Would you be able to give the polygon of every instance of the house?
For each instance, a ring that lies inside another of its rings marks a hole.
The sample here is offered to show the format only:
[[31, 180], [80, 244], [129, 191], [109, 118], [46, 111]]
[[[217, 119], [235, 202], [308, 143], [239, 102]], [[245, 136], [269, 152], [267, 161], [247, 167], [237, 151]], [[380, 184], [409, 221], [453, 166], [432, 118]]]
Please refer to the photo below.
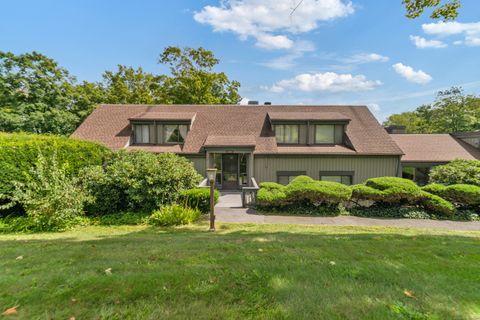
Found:
[[77, 138], [98, 142], [112, 149], [141, 150], [160, 153], [171, 152], [184, 156], [191, 160], [199, 173], [206, 176], [206, 168], [217, 167], [217, 184], [224, 189], [237, 189], [255, 182], [274, 181], [285, 184], [298, 175], [307, 175], [317, 179], [352, 184], [360, 183], [369, 178], [384, 176], [398, 176], [401, 172], [401, 157], [405, 154], [365, 106], [333, 106], [239, 105], [99, 105], [72, 135]]
[[405, 178], [411, 179], [422, 185], [427, 183], [429, 173], [432, 167], [439, 165], [445, 164], [456, 159], [471, 160], [476, 160], [480, 159], [480, 132], [445, 134], [405, 134], [405, 127], [399, 126], [390, 126], [385, 129], [390, 133], [392, 138], [404, 153], [401, 159], [402, 175]]

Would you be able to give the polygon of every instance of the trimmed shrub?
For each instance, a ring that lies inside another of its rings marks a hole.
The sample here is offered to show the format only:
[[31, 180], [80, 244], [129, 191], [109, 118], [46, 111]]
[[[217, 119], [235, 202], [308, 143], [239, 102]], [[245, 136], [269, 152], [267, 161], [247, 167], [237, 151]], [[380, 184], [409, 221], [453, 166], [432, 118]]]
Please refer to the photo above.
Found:
[[422, 187], [422, 190], [439, 196], [442, 196], [446, 189], [446, 186], [441, 184], [433, 183]]
[[355, 185], [351, 186], [352, 194], [351, 198], [355, 200], [364, 200], [377, 201], [381, 201], [383, 198], [383, 192], [379, 190], [367, 186], [362, 184], [357, 184], [359, 185]]
[[[261, 207], [279, 207], [287, 204], [287, 198], [285, 192], [285, 186], [278, 184], [274, 183], [262, 183], [260, 188], [257, 193], [256, 198], [256, 204]], [[265, 188], [264, 184], [268, 184]]]
[[149, 212], [162, 206], [177, 201], [182, 191], [196, 187], [201, 180], [201, 176], [196, 171], [190, 161], [183, 157], [169, 153], [157, 154], [139, 151], [135, 152], [120, 151], [114, 154], [110, 160], [102, 167], [95, 166], [84, 169], [81, 173], [83, 186], [95, 199], [86, 208], [88, 214], [104, 214], [127, 211], [142, 211]]
[[201, 216], [201, 212], [197, 209], [188, 208], [175, 204], [165, 206], [158, 210], [154, 211], [148, 219], [148, 223], [155, 226], [171, 226], [188, 224], [194, 221], [199, 219]]
[[425, 192], [421, 192], [421, 199], [418, 204], [425, 209], [439, 215], [449, 217], [453, 216], [455, 212], [455, 206], [450, 202], [444, 199], [439, 196]]
[[298, 176], [287, 185], [285, 189], [285, 192], [288, 202], [308, 202], [314, 204], [321, 204], [334, 205], [350, 199], [352, 191], [349, 187], [339, 183], [326, 181], [318, 181], [306, 176]]
[[480, 187], [475, 185], [461, 184], [449, 185], [442, 193], [442, 196], [447, 199], [455, 203], [461, 207], [471, 207], [480, 205]]
[[430, 172], [429, 176], [430, 182], [434, 183], [438, 183], [446, 185], [459, 184], [468, 184], [480, 186], [480, 160], [456, 160], [447, 164], [434, 167]]
[[10, 202], [3, 207], [8, 207], [16, 204], [20, 204], [24, 208], [31, 223], [30, 226], [33, 231], [54, 231], [63, 230], [74, 225], [79, 221], [76, 219], [83, 215], [83, 208], [84, 204], [88, 199], [87, 195], [78, 185], [76, 179], [67, 175], [65, 166], [60, 166], [54, 153], [52, 158], [47, 160], [44, 156], [40, 154], [34, 168], [31, 172], [29, 181], [25, 183], [19, 182], [14, 183], [15, 187], [10, 196], [6, 196]]
[[421, 192], [420, 187], [416, 185], [413, 181], [406, 179], [395, 177], [381, 177], [379, 178], [373, 178], [369, 179], [365, 182], [365, 186], [382, 191], [381, 194], [381, 202], [386, 203], [392, 204], [397, 203], [414, 203], [418, 198]]
[[14, 181], [23, 182], [27, 181], [40, 153], [46, 158], [51, 158], [54, 154], [60, 166], [62, 166], [66, 175], [76, 174], [82, 168], [92, 165], [101, 165], [109, 158], [112, 152], [105, 147], [95, 143], [68, 138], [60, 136], [50, 135], [44, 135], [21, 133], [0, 133], [0, 194], [7, 194], [14, 190]]
[[[208, 213], [210, 210], [210, 188], [195, 188], [187, 190], [181, 192], [178, 202], [182, 204], [187, 207], [197, 209], [204, 213]], [[215, 190], [214, 197], [215, 203], [217, 203], [220, 196], [219, 190]]]

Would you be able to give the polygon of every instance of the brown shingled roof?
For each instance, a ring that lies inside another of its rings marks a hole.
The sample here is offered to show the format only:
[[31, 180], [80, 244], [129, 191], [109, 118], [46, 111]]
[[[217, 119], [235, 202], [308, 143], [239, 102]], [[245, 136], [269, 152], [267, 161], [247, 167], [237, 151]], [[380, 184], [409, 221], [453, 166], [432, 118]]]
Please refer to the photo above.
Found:
[[[100, 105], [94, 111], [77, 129], [72, 136], [77, 138], [99, 142], [113, 149], [130, 148], [160, 150], [162, 146], [128, 146], [131, 134], [129, 119], [143, 113], [196, 113], [195, 118], [180, 153], [201, 153], [208, 136], [214, 136], [255, 137], [255, 147], [254, 152], [258, 154], [298, 153], [333, 154], [385, 155], [402, 155], [401, 150], [365, 106], [296, 106], [276, 105], [262, 106], [218, 105]], [[279, 112], [291, 117], [296, 117], [297, 113], [313, 113], [341, 114], [346, 118], [351, 119], [346, 131], [347, 136], [354, 150], [341, 146], [334, 148], [326, 146], [305, 146], [277, 147], [275, 137], [268, 120], [267, 113]]]
[[448, 134], [390, 134], [393, 139], [403, 151], [405, 153], [401, 160], [403, 162], [448, 162], [457, 159], [463, 159], [467, 160], [480, 159], [480, 151], [469, 145], [455, 138]]
[[143, 112], [141, 113], [136, 115], [128, 119], [131, 120], [175, 120], [188, 121], [192, 120], [195, 116], [195, 112]]
[[222, 146], [246, 146], [255, 147], [256, 143], [255, 137], [250, 135], [246, 136], [223, 136], [209, 135], [205, 141], [204, 146], [208, 147], [208, 146], [212, 147], [213, 146], [217, 147]]
[[343, 114], [338, 112], [268, 112], [270, 120], [275, 121], [287, 120], [286, 121], [294, 120], [315, 121], [315, 120], [330, 121], [350, 121], [351, 119]]

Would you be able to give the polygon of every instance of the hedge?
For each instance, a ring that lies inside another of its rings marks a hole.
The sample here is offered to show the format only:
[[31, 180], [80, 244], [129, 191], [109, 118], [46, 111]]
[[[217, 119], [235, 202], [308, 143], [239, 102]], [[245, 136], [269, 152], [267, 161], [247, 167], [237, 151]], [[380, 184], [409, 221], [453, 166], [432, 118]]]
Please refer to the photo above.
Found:
[[285, 186], [276, 183], [270, 182], [265, 182], [260, 184], [260, 188], [257, 193], [256, 198], [257, 205], [263, 207], [279, 207], [287, 204], [287, 200], [285, 192]]
[[285, 189], [285, 192], [288, 202], [300, 202], [304, 201], [312, 203], [334, 204], [338, 204], [351, 198], [352, 190], [347, 186], [339, 183], [326, 181], [321, 181], [315, 180], [307, 176], [298, 176], [287, 185]]
[[69, 175], [77, 173], [81, 168], [92, 165], [101, 165], [111, 156], [112, 152], [107, 148], [98, 144], [54, 135], [43, 135], [23, 133], [0, 133], [0, 194], [11, 194], [14, 188], [14, 181], [25, 182], [29, 179], [31, 171], [37, 160], [40, 153], [46, 158], [52, 158], [56, 153], [56, 158], [61, 166], [65, 166], [66, 173]]
[[475, 207], [480, 205], [480, 187], [475, 185], [461, 184], [457, 184], [446, 186], [439, 184], [434, 183], [426, 186], [422, 188], [423, 190], [439, 196], [450, 201], [454, 203], [461, 208], [468, 208]]

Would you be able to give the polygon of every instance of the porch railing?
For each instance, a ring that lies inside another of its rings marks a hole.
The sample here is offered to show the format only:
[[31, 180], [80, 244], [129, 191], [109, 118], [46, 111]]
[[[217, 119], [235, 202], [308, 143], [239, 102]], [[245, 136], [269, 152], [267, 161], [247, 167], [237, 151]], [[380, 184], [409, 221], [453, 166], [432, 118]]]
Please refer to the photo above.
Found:
[[259, 189], [259, 187], [254, 177], [252, 177], [250, 181], [250, 186], [242, 188], [242, 207], [245, 207], [243, 208], [254, 206], [256, 202], [256, 198], [257, 192]]

